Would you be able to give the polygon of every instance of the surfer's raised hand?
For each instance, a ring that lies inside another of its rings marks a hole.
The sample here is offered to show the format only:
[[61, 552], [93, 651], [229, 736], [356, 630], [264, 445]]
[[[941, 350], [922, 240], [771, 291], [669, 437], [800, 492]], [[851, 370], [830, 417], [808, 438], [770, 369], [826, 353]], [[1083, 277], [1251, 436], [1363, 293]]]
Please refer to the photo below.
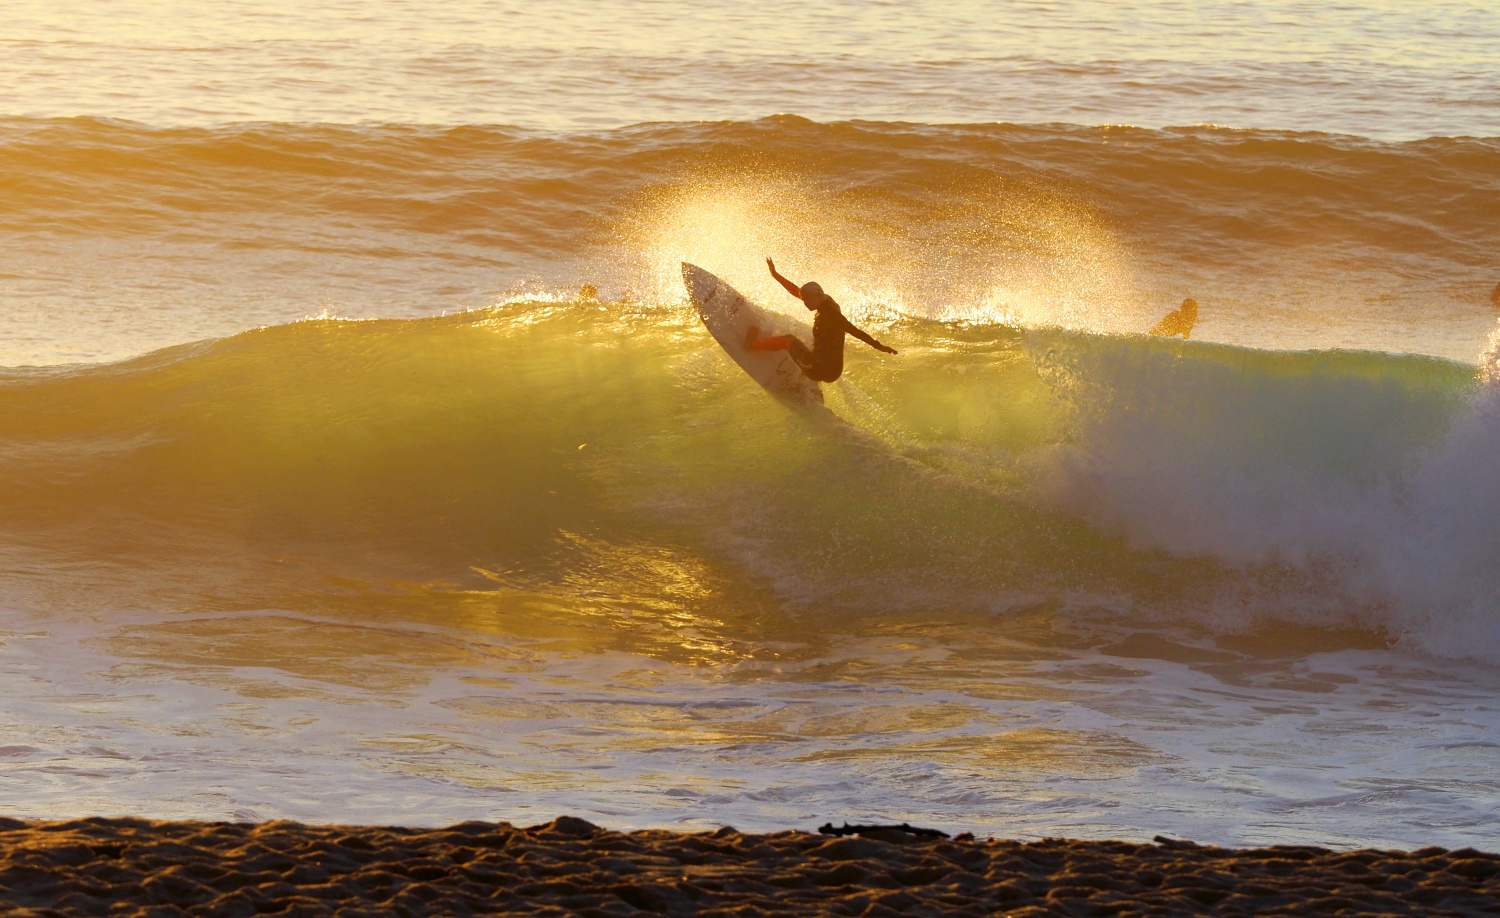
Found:
[[767, 257], [766, 262], [773, 278], [779, 282], [789, 293], [800, 300], [803, 298], [800, 288], [780, 274], [776, 269], [773, 261], [771, 257]]

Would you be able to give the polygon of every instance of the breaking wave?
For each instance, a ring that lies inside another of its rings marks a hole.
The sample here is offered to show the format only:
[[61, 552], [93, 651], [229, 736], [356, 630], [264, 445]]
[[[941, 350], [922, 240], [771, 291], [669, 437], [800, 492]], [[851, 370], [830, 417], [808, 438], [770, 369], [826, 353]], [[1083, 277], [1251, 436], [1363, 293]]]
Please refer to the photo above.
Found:
[[767, 615], [791, 616], [833, 631], [852, 618], [914, 615], [982, 619], [1042, 607], [1083, 615], [1179, 619], [1220, 631], [1276, 620], [1365, 629], [1441, 656], [1485, 657], [1500, 620], [1500, 481], [1492, 461], [1500, 441], [1500, 395], [1466, 363], [1356, 352], [1268, 352], [1204, 343], [891, 317], [882, 333], [903, 349], [898, 360], [852, 351], [848, 376], [827, 391], [836, 419], [819, 424], [768, 399], [720, 355], [687, 309], [626, 304], [523, 302], [435, 319], [359, 321], [310, 320], [187, 345], [111, 365], [8, 370], [0, 380], [4, 565], [31, 603], [84, 606], [104, 595], [114, 607], [297, 607], [359, 599], [431, 604], [431, 615], [598, 614], [613, 622], [688, 614], [748, 626]]

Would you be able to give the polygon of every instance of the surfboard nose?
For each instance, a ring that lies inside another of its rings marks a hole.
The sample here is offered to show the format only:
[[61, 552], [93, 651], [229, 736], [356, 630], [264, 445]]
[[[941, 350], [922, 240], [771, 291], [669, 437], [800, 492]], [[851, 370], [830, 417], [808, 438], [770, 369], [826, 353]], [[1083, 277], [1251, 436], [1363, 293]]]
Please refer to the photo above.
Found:
[[704, 271], [696, 266], [686, 262], [680, 262], [684, 284], [690, 297], [697, 297], [706, 285], [703, 281]]

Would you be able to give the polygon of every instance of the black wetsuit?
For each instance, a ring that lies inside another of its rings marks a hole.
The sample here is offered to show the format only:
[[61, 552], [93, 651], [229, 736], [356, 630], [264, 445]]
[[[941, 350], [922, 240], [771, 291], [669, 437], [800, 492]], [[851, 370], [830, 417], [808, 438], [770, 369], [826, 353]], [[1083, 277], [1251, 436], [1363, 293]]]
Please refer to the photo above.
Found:
[[834, 382], [841, 376], [843, 370], [845, 339], [850, 325], [843, 315], [837, 303], [829, 296], [817, 311], [813, 327], [813, 347], [810, 349], [794, 336], [789, 353], [809, 379], [820, 382]]

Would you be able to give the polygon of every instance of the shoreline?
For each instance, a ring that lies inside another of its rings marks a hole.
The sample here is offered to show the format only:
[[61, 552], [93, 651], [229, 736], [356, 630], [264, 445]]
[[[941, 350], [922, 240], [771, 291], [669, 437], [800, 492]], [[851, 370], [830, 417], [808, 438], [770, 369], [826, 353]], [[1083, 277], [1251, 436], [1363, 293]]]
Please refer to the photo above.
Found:
[[1304, 846], [1234, 849], [1161, 839], [1154, 843], [1049, 839], [1033, 842], [935, 838], [888, 828], [840, 837], [797, 831], [745, 835], [727, 827], [712, 832], [610, 831], [571, 816], [536, 826], [467, 822], [441, 829], [265, 823], [219, 823], [92, 818], [60, 822], [27, 822], [0, 818], [0, 906], [4, 914], [221, 916], [350, 914], [709, 915], [1075, 915], [1320, 913], [1350, 915], [1500, 915], [1500, 855], [1468, 849], [1336, 850]]

